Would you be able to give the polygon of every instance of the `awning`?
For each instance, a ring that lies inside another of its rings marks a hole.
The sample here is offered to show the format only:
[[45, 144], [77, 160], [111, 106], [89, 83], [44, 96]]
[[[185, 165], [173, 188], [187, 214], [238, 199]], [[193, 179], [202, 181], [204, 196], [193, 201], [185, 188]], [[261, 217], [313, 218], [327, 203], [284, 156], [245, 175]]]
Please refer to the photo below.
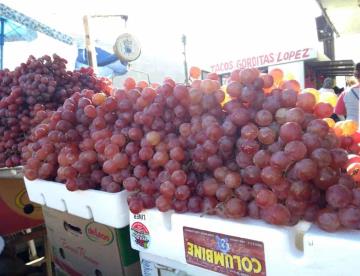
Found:
[[12, 20], [33, 30], [36, 31], [40, 32], [64, 43], [71, 45], [73, 44], [73, 39], [72, 37], [58, 31], [48, 26], [13, 9], [5, 5], [0, 3], [0, 17], [4, 17], [4, 18]]
[[355, 65], [353, 60], [338, 60], [336, 61], [310, 61], [306, 62], [306, 65], [310, 66], [318, 74], [329, 77], [342, 76], [352, 76], [354, 72], [354, 67]]

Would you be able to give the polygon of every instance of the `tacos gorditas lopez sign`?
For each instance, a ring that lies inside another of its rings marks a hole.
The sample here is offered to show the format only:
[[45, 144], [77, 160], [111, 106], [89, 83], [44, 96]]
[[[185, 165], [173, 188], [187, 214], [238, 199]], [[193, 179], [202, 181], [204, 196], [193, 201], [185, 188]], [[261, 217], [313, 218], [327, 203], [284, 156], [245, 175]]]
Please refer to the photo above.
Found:
[[219, 74], [224, 73], [230, 72], [236, 69], [242, 69], [256, 67], [261, 67], [297, 61], [317, 58], [317, 53], [316, 49], [308, 48], [303, 48], [301, 49], [291, 50], [287, 51], [271, 52], [265, 54], [247, 57], [224, 61], [218, 63], [210, 66], [211, 71]]

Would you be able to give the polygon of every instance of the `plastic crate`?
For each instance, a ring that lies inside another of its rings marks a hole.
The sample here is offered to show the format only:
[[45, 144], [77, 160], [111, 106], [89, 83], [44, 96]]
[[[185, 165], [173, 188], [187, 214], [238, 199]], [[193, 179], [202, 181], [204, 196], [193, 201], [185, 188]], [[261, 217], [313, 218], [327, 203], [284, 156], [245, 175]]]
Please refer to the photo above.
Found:
[[127, 201], [128, 192], [126, 190], [116, 193], [112, 193], [96, 190], [75, 191], [71, 192], [67, 190], [64, 184], [60, 183], [42, 180], [37, 180], [31, 181], [25, 178], [25, 184], [30, 200], [34, 202], [51, 208], [87, 219], [91, 219], [97, 222], [116, 228], [121, 228], [129, 224], [129, 211]]
[[200, 276], [198, 275], [214, 276], [221, 275], [221, 274], [190, 265], [185, 265], [179, 262], [174, 261], [167, 258], [142, 252], [140, 252], [140, 259], [142, 274], [144, 276]]
[[360, 231], [342, 231], [334, 233], [328, 233], [307, 222], [301, 222], [291, 227], [269, 225], [262, 221], [246, 218], [239, 220], [222, 219], [214, 216], [202, 216], [198, 214], [177, 214], [173, 212], [162, 213], [152, 208], [137, 215], [130, 214], [130, 233], [132, 247], [140, 252], [165, 258], [186, 265], [194, 266], [227, 275], [317, 275], [355, 275], [360, 269], [360, 263], [357, 259], [360, 251]]

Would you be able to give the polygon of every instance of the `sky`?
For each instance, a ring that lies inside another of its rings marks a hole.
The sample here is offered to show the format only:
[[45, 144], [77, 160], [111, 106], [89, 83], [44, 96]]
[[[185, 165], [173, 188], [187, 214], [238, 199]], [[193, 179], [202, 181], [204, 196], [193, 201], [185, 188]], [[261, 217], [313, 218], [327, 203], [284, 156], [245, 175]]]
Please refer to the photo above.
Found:
[[[150, 70], [151, 66], [157, 70], [169, 71], [175, 74], [181, 74], [183, 61], [181, 37], [184, 33], [187, 38], [187, 58], [189, 66], [194, 65], [207, 69], [211, 65], [229, 59], [265, 53], [270, 51], [298, 49], [304, 47], [318, 47], [315, 20], [321, 13], [315, 0], [292, 1], [284, 0], [224, 0], [220, 1], [164, 0], [70, 0], [55, 1], [45, 0], [2, 0], [3, 3], [61, 31], [74, 37], [82, 39], [84, 35], [82, 20], [84, 14], [125, 14], [129, 16], [126, 28], [121, 18], [103, 19], [93, 19], [91, 27], [91, 31], [94, 37], [99, 40], [110, 49], [117, 36], [124, 32], [130, 32], [138, 38], [142, 46], [142, 56], [133, 65]], [[15, 43], [21, 46], [6, 46], [5, 65], [12, 66], [31, 51], [37, 55], [46, 52], [56, 51], [61, 54], [74, 58], [74, 49], [40, 34], [37, 43]], [[350, 51], [343, 51], [345, 57]], [[21, 51], [15, 51], [16, 47], [20, 47]], [[345, 48], [347, 43], [343, 43]]]

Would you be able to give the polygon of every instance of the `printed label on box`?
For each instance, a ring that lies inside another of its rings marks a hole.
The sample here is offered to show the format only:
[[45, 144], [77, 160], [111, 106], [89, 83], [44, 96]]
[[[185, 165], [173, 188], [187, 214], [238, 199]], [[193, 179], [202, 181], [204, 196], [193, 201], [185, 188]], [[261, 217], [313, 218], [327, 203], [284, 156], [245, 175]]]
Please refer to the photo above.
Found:
[[150, 240], [150, 235], [149, 231], [145, 225], [143, 223], [139, 222], [136, 222], [131, 225], [131, 238], [133, 238], [136, 244], [146, 249], [149, 248]]
[[264, 246], [262, 242], [207, 231], [203, 230], [186, 227], [183, 228], [184, 238], [185, 254], [187, 263], [220, 273], [228, 275], [253, 276], [266, 276], [265, 261]]
[[105, 246], [106, 246], [110, 244], [114, 241], [114, 236], [111, 230], [111, 229], [104, 225], [93, 222], [91, 222], [86, 225], [85, 229], [87, 237], [92, 241], [95, 242], [99, 243]]

